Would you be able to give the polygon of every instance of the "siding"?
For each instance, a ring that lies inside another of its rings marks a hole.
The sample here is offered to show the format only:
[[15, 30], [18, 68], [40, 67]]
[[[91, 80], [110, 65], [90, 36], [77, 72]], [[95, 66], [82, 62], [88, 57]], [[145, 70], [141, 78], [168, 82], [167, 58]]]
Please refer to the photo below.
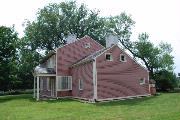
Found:
[[[93, 65], [92, 62], [88, 62], [90, 63], [83, 64], [74, 68], [72, 68], [72, 93], [73, 97], [78, 97], [82, 98], [91, 99], [93, 98], [93, 71], [92, 73], [93, 69]], [[82, 79], [83, 81], [83, 90], [79, 90], [79, 79]]]
[[[71, 75], [70, 72], [70, 71], [69, 67], [74, 63], [85, 57], [90, 54], [93, 53], [98, 50], [102, 49], [103, 47], [99, 44], [90, 38], [90, 37], [87, 36], [82, 38], [81, 39], [69, 44], [64, 46], [64, 47], [57, 49], [57, 74], [58, 76], [67, 75]], [[91, 47], [89, 48], [85, 48], [84, 46], [86, 43], [90, 43]]]
[[[149, 75], [148, 71], [143, 68], [135, 62], [125, 53], [117, 46], [115, 46], [110, 49], [111, 50], [106, 51], [106, 53], [112, 53], [113, 57], [113, 61], [106, 61], [105, 57], [105, 53], [98, 57], [97, 57], [96, 61], [97, 71], [97, 93], [98, 99], [114, 98], [119, 97], [123, 97], [140, 95], [149, 94], [148, 73]], [[122, 54], [122, 53], [126, 56], [127, 62], [120, 62], [120, 54]], [[142, 85], [141, 86], [139, 82], [140, 78], [145, 78], [145, 83], [147, 84]]]

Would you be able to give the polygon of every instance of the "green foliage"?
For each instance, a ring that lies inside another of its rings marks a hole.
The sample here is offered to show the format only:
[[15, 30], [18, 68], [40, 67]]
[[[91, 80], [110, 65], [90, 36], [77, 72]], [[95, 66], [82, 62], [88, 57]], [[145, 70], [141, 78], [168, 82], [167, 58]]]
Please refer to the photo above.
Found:
[[178, 78], [175, 76], [177, 75], [172, 72], [171, 72], [164, 70], [160, 70], [162, 71], [157, 71], [159, 72], [155, 73], [155, 77], [154, 77], [156, 81], [156, 86], [158, 90], [165, 91], [172, 90], [177, 87], [178, 87]]
[[41, 55], [37, 52], [36, 51], [31, 49], [28, 45], [28, 41], [27, 40], [22, 38], [20, 42], [19, 43], [19, 59], [18, 70], [17, 77], [19, 81], [19, 84], [18, 84], [13, 88], [18, 89], [16, 88], [26, 89], [31, 89], [33, 86], [33, 73], [35, 66], [37, 66], [39, 63], [40, 58], [41, 60]]
[[4, 26], [0, 26], [0, 90], [5, 90], [10, 89], [12, 88], [11, 83], [13, 83], [16, 79], [16, 73], [17, 67], [16, 69], [17, 59], [17, 49], [16, 51], [18, 38], [17, 35], [17, 33], [15, 32], [13, 27], [9, 28]]
[[77, 101], [69, 99], [50, 100], [46, 101], [42, 101], [36, 102], [38, 101], [33, 100], [32, 95], [27, 95], [5, 96], [0, 96], [0, 112], [1, 120], [48, 120], [104, 120], [179, 120], [180, 118], [179, 114], [180, 110], [180, 103], [179, 101], [180, 97], [180, 93], [164, 93], [157, 96], [147, 97], [139, 99], [128, 100], [120, 101], [105, 102], [93, 104], [84, 103]]
[[68, 2], [62, 2], [59, 4], [50, 4], [42, 9], [39, 10], [37, 14], [37, 20], [32, 22], [33, 23], [27, 22], [27, 23], [25, 31], [25, 38], [29, 40], [31, 48], [34, 50], [37, 49], [43, 49], [49, 51], [54, 49], [65, 43], [65, 38], [70, 34], [75, 34], [79, 38], [83, 37], [86, 35], [88, 35], [103, 44], [102, 38], [104, 38], [105, 32], [104, 33], [104, 28], [105, 24], [104, 23], [104, 19], [99, 17], [99, 12], [90, 10], [83, 4], [79, 6], [77, 6], [76, 2], [72, 1]]
[[149, 35], [147, 33], [143, 33], [139, 35], [138, 41], [134, 42], [134, 46], [135, 46], [133, 50], [134, 54], [135, 57], [139, 58], [143, 61], [147, 68], [150, 72], [151, 77], [152, 79], [155, 71], [164, 70], [172, 71], [173, 69], [174, 62], [173, 60], [173, 56], [171, 55], [172, 49], [171, 45], [166, 43], [162, 43], [158, 46], [154, 46], [154, 44], [153, 43], [149, 41]]

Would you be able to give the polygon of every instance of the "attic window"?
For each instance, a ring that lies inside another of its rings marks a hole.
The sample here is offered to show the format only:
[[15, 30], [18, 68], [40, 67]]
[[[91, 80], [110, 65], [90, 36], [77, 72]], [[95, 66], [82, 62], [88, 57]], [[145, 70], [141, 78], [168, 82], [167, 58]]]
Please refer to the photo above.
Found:
[[90, 48], [91, 47], [90, 43], [87, 43], [83, 46], [86, 48]]
[[120, 54], [120, 61], [122, 62], [126, 62], [126, 56], [124, 54]]
[[140, 86], [141, 85], [145, 84], [145, 78], [141, 78], [139, 82], [140, 82]]
[[113, 59], [112, 54], [110, 53], [106, 53], [105, 56], [107, 61], [112, 61]]

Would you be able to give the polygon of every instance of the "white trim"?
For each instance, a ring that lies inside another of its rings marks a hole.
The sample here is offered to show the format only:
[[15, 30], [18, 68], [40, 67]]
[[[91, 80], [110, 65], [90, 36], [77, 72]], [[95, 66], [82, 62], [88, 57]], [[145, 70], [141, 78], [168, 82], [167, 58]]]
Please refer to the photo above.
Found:
[[[105, 57], [106, 61], [113, 61], [113, 57], [112, 53], [105, 53]], [[110, 60], [106, 59], [106, 55], [110, 55]]]
[[[83, 83], [83, 79], [79, 79], [79, 90], [83, 90]], [[80, 86], [81, 84], [82, 86]], [[82, 87], [82, 88], [81, 89], [81, 87]]]
[[[146, 68], [142, 65], [139, 63], [133, 58], [123, 49], [118, 45], [117, 45], [120, 50], [122, 51], [130, 58], [137, 64], [148, 72], [149, 72], [147, 68]], [[127, 49], [126, 48], [126, 50], [127, 50]]]
[[[146, 80], [145, 76], [144, 78], [141, 78], [139, 79], [140, 85], [145, 85], [147, 83], [145, 82]], [[141, 84], [141, 79], [143, 79], [143, 82]]]
[[36, 96], [36, 87], [35, 89], [36, 85], [36, 77], [34, 75], [34, 79], [33, 92], [33, 98], [37, 97]]
[[85, 37], [80, 38], [76, 38], [76, 40], [74, 42], [67, 44], [61, 46], [57, 48], [56, 48], [55, 52], [56, 51], [59, 49], [71, 44], [72, 44], [81, 40], [85, 40], [83, 39], [88, 37], [93, 41], [94, 41], [103, 48], [105, 47], [99, 43], [87, 35], [83, 36]]
[[58, 73], [57, 68], [58, 62], [57, 64], [58, 60], [57, 62], [58, 56], [58, 52], [56, 48], [56, 55], [55, 53], [56, 57], [56, 64], [55, 62], [56, 67], [56, 71], [55, 84], [55, 95], [57, 99], [57, 89], [58, 85], [57, 74], [58, 74], [57, 71]]
[[[57, 84], [58, 88], [57, 86], [57, 91], [67, 91], [72, 90], [72, 76], [57, 76], [57, 82], [58, 86]], [[61, 82], [61, 78], [63, 77], [68, 77], [68, 82], [71, 81], [70, 88], [71, 89], [60, 89], [59, 86], [59, 77]]]
[[[119, 58], [121, 62], [126, 62], [127, 62], [126, 55], [122, 53], [120, 54], [120, 58]], [[124, 61], [123, 61], [121, 57], [124, 56]]]
[[93, 92], [94, 94], [93, 99], [97, 99], [97, 76], [96, 63], [96, 58], [94, 62], [93, 60], [93, 89], [94, 87]]
[[56, 76], [56, 74], [37, 74], [36, 76], [38, 77], [39, 76]]
[[132, 96], [120, 97], [112, 98], [98, 99], [96, 100], [99, 101], [107, 101], [115, 100], [119, 100], [123, 99], [121, 100], [128, 99], [137, 98], [142, 97], [151, 96], [151, 94], [143, 94], [145, 95], [140, 95]]
[[38, 102], [39, 98], [39, 75], [37, 78], [37, 95], [36, 99]]
[[98, 55], [93, 59], [95, 59], [103, 54], [107, 51], [114, 47], [116, 45], [112, 45], [112, 46], [108, 48]]
[[89, 49], [87, 48], [91, 48], [91, 44], [88, 42], [89, 43], [85, 43], [84, 48]]

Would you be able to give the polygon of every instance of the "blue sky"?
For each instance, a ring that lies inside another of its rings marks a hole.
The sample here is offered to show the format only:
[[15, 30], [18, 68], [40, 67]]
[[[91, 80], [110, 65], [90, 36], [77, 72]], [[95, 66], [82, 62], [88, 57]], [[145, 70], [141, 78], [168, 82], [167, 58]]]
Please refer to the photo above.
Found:
[[[133, 19], [136, 23], [133, 32], [132, 38], [133, 40], [137, 39], [139, 33], [146, 32], [150, 35], [150, 40], [156, 45], [160, 43], [161, 41], [170, 43], [173, 48], [173, 54], [175, 62], [175, 73], [180, 72], [180, 49], [179, 45], [180, 41], [180, 36], [179, 32], [180, 24], [180, 15], [179, 13], [180, 9], [179, 4], [180, 6], [180, 0], [77, 0], [78, 3], [85, 3], [88, 8], [100, 10], [100, 16], [112, 16], [120, 14], [122, 12], [126, 12], [127, 14], [131, 14]], [[20, 37], [23, 36], [23, 32], [24, 28], [22, 25], [26, 18], [31, 21], [35, 19], [38, 8], [42, 8], [49, 3], [57, 2], [56, 3], [63, 1], [61, 0], [4, 0], [0, 2], [0, 25], [12, 26], [14, 23], [15, 28], [18, 32]]]

